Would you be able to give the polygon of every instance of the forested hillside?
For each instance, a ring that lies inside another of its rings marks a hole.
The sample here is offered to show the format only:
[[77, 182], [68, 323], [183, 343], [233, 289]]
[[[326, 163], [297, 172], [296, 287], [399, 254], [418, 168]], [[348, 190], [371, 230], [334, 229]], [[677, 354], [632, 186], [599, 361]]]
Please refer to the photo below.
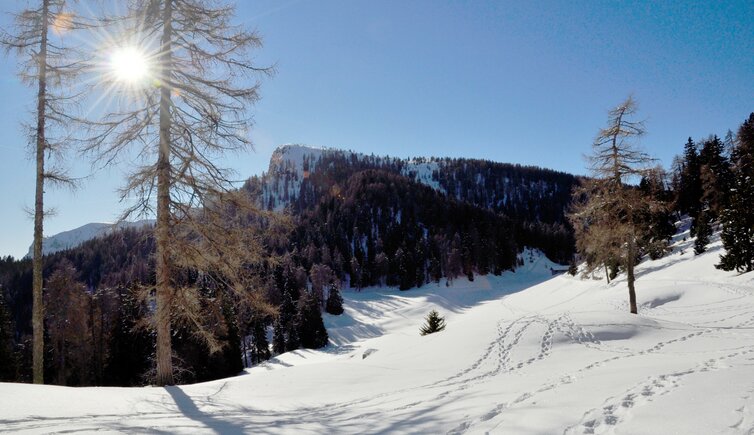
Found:
[[429, 186], [442, 196], [485, 209], [509, 219], [508, 228], [518, 244], [518, 249], [527, 246], [541, 249], [553, 260], [563, 263], [570, 261], [574, 250], [572, 234], [564, 215], [571, 200], [571, 193], [579, 178], [565, 173], [540, 168], [472, 159], [426, 158], [401, 159], [358, 154], [342, 150], [313, 148], [297, 145], [284, 145], [274, 152], [268, 172], [259, 177], [252, 177], [245, 185], [246, 190], [259, 197], [260, 204], [269, 209], [288, 209], [294, 216], [318, 207], [324, 197], [341, 195], [351, 177], [358, 172], [375, 169]]
[[[538, 248], [563, 264], [571, 259], [574, 239], [563, 217], [576, 177], [543, 169], [475, 160], [451, 159], [400, 159], [359, 155], [342, 151], [284, 145], [274, 153], [268, 174], [248, 180], [243, 190], [265, 207], [288, 215], [290, 222], [286, 236], [275, 240], [250, 219], [248, 230], [262, 234], [270, 261], [255, 269], [257, 293], [263, 302], [250, 311], [235, 302], [233, 293], [196, 274], [181, 274], [175, 281], [199, 286], [201, 299], [220, 301], [204, 321], [223, 350], [212, 354], [190, 324], [177, 322], [173, 345], [181, 359], [179, 377], [182, 382], [198, 381], [230, 375], [247, 365], [269, 358], [272, 352], [282, 352], [300, 347], [320, 347], [328, 342], [320, 312], [341, 313], [339, 289], [344, 285], [356, 288], [378, 285], [395, 286], [405, 291], [428, 283], [513, 270], [518, 262], [517, 254], [526, 246]], [[45, 256], [48, 299], [71, 301], [58, 309], [47, 310], [46, 378], [65, 385], [136, 385], [148, 381], [153, 358], [154, 336], [149, 324], [151, 289], [155, 282], [155, 241], [150, 227], [124, 229], [85, 242], [77, 247]], [[2, 380], [29, 380], [31, 321], [31, 261], [5, 258], [0, 269], [0, 283], [6, 303], [0, 309], [3, 319]], [[272, 342], [268, 342], [267, 328], [275, 329]], [[77, 318], [78, 322], [59, 322], [66, 318]]]

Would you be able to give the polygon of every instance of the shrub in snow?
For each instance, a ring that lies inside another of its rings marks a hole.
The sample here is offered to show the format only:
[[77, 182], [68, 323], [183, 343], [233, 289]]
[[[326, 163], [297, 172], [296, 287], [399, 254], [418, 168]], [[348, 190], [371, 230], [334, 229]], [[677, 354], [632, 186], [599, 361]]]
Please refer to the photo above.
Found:
[[578, 267], [576, 263], [575, 259], [572, 259], [569, 266], [568, 272], [571, 276], [575, 276], [576, 275], [578, 271]]
[[425, 319], [426, 324], [422, 326], [420, 330], [420, 335], [424, 336], [430, 334], [444, 330], [446, 326], [444, 318], [440, 316], [436, 310], [431, 310]]

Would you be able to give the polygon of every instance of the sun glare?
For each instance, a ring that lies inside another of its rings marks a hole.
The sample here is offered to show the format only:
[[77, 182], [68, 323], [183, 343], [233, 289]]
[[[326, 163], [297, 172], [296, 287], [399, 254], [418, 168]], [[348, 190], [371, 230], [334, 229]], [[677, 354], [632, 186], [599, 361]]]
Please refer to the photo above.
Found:
[[135, 84], [145, 78], [149, 72], [149, 67], [147, 59], [145, 55], [134, 47], [124, 47], [116, 50], [112, 55], [110, 61], [110, 66], [115, 77], [120, 81], [131, 84]]

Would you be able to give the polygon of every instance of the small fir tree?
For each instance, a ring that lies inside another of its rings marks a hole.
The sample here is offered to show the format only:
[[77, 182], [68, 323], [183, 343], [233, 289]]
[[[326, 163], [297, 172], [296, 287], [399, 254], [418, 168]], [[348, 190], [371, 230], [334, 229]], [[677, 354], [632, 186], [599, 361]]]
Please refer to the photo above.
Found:
[[281, 354], [286, 352], [286, 342], [285, 338], [284, 327], [280, 319], [277, 319], [274, 324], [273, 329], [273, 350], [275, 354]]
[[299, 326], [297, 321], [298, 315], [294, 319], [285, 326], [286, 337], [285, 348], [286, 351], [291, 351], [299, 349], [301, 347], [301, 343], [299, 333]]
[[677, 207], [680, 213], [689, 215], [692, 219], [692, 225], [690, 231], [691, 237], [695, 236], [696, 228], [696, 220], [701, 210], [701, 206], [702, 188], [700, 176], [700, 163], [696, 145], [690, 137], [684, 147], [684, 153], [681, 173], [679, 182], [680, 186], [677, 202]]
[[326, 312], [333, 315], [339, 315], [344, 312], [343, 305], [343, 300], [337, 285], [332, 285], [329, 292], [326, 305]]
[[694, 252], [698, 255], [704, 253], [706, 250], [706, 248], [710, 241], [710, 237], [712, 234], [712, 228], [710, 224], [709, 219], [706, 212], [702, 211], [698, 217], [697, 222], [696, 235], [696, 239], [694, 247]]
[[425, 319], [425, 325], [422, 326], [420, 330], [420, 335], [423, 336], [444, 330], [446, 326], [444, 318], [440, 316], [436, 310], [431, 310]]
[[[261, 319], [255, 319], [252, 325], [252, 342], [253, 342], [251, 351], [252, 363], [260, 363], [263, 361], [267, 360], [271, 357], [268, 339], [267, 338], [267, 330], [265, 322]], [[284, 348], [284, 343], [282, 347]]]

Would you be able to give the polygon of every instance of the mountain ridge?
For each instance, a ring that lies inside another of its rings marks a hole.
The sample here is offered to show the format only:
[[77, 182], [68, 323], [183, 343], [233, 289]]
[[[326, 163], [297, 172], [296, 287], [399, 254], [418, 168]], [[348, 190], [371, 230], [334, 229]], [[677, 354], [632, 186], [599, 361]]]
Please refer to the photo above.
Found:
[[[140, 228], [153, 225], [155, 221], [152, 219], [145, 219], [136, 221], [126, 221], [111, 223], [94, 222], [88, 223], [76, 228], [51, 235], [43, 238], [43, 246], [42, 251], [43, 255], [49, 255], [61, 251], [77, 247], [86, 241], [101, 237], [126, 228]], [[32, 258], [33, 254], [33, 243], [29, 248], [28, 252], [25, 258]]]
[[[252, 176], [246, 184], [255, 179], [260, 180], [261, 204], [268, 209], [282, 211], [301, 196], [301, 188], [304, 183], [324, 160], [336, 158], [353, 162], [367, 162], [369, 168], [395, 166], [400, 175], [430, 187], [446, 195], [452, 189], [452, 196], [460, 200], [474, 199], [474, 195], [480, 197], [476, 203], [497, 212], [504, 208], [512, 198], [504, 193], [501, 197], [468, 192], [476, 186], [482, 186], [489, 181], [480, 171], [472, 181], [463, 183], [459, 182], [461, 172], [474, 165], [484, 165], [490, 167], [506, 167], [537, 171], [571, 177], [575, 180], [576, 176], [560, 171], [528, 165], [496, 162], [480, 159], [458, 159], [431, 157], [400, 158], [388, 156], [375, 156], [332, 147], [321, 147], [289, 143], [278, 146], [271, 155], [268, 171], [260, 176]], [[70, 230], [62, 232], [43, 238], [43, 254], [47, 255], [59, 251], [76, 247], [87, 241], [125, 227], [140, 227], [153, 224], [154, 220], [149, 219], [132, 222], [112, 223], [91, 222]], [[33, 245], [29, 247], [27, 258], [31, 258]], [[559, 192], [570, 196], [570, 188]], [[509, 178], [504, 183], [514, 183]]]

